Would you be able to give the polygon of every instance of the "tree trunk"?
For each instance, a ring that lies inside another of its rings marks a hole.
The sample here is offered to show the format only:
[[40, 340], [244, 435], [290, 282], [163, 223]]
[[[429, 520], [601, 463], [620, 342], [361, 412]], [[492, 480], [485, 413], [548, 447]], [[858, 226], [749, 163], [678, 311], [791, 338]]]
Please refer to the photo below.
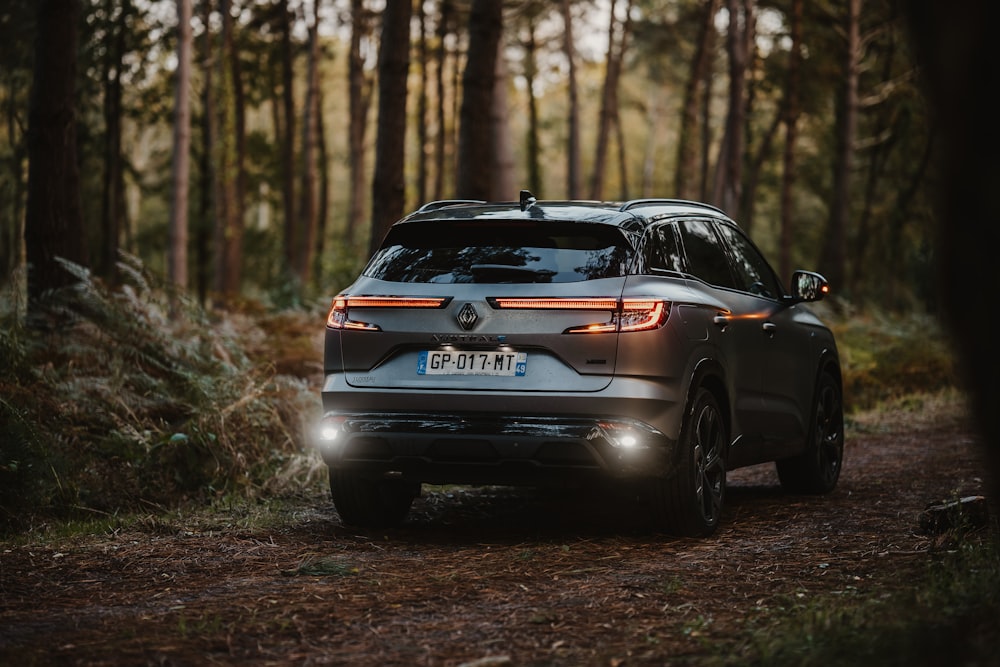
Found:
[[112, 281], [115, 277], [124, 206], [124, 188], [122, 148], [122, 96], [121, 73], [124, 67], [126, 45], [127, 23], [131, 10], [131, 0], [123, 0], [116, 16], [113, 9], [119, 2], [109, 2], [106, 10], [108, 14], [108, 47], [105, 56], [103, 116], [105, 124], [104, 169], [102, 188], [101, 229], [101, 239], [97, 270], [99, 274]]
[[369, 246], [370, 253], [375, 253], [388, 229], [402, 214], [405, 200], [404, 160], [405, 154], [407, 79], [409, 67], [411, 2], [407, 0], [387, 0], [383, 16], [383, 23], [379, 51], [379, 105], [375, 163], [372, 191], [372, 225]]
[[199, 302], [204, 305], [207, 301], [212, 269], [212, 257], [211, 240], [214, 223], [216, 175], [215, 169], [217, 122], [214, 83], [214, 36], [211, 30], [213, 7], [214, 2], [203, 2], [202, 22], [205, 27], [201, 40], [202, 77], [203, 81], [201, 121], [202, 147], [200, 157], [200, 195], [198, 209], [199, 213], [195, 236], [195, 245], [196, 286]]
[[834, 157], [833, 192], [825, 246], [820, 267], [834, 289], [843, 289], [846, 276], [846, 245], [855, 139], [857, 131], [857, 109], [860, 45], [859, 19], [861, 0], [848, 0], [844, 29], [847, 38], [844, 55], [844, 78], [842, 87], [839, 92], [836, 114], [836, 153]]
[[802, 22], [804, 5], [803, 0], [793, 0], [791, 15], [791, 46], [784, 104], [785, 142], [783, 160], [783, 169], [780, 200], [780, 210], [779, 275], [783, 281], [791, 276], [791, 255], [794, 230], [794, 220], [792, 206], [792, 196], [795, 184], [797, 129], [800, 112], [800, 75], [802, 59]]
[[492, 198], [494, 186], [494, 130], [491, 117], [497, 57], [502, 27], [502, 3], [491, 0], [473, 0], [469, 18], [469, 44], [466, 64], [462, 79], [462, 99], [460, 118], [456, 193], [458, 197], [488, 200]]
[[677, 150], [677, 162], [674, 186], [676, 197], [691, 199], [703, 197], [703, 185], [699, 184], [699, 157], [700, 153], [698, 137], [699, 119], [699, 110], [709, 95], [707, 78], [710, 71], [716, 32], [714, 21], [719, 9], [719, 0], [703, 0], [703, 16], [695, 53], [684, 92]]
[[284, 119], [280, 151], [282, 184], [284, 261], [287, 268], [291, 269], [294, 265], [296, 216], [295, 205], [295, 159], [296, 123], [294, 97], [294, 52], [292, 42], [292, 17], [287, 0], [280, 0], [279, 9], [279, 24], [281, 32], [282, 107]]
[[365, 7], [364, 0], [351, 0], [351, 33], [348, 60], [349, 114], [348, 127], [348, 143], [350, 159], [350, 183], [346, 240], [352, 246], [357, 238], [361, 223], [365, 216], [366, 168], [366, 137], [371, 96], [371, 82], [365, 74], [362, 50], [362, 43], [371, 37], [371, 14]]
[[192, 33], [191, 29], [192, 7], [191, 0], [177, 0], [178, 20], [177, 73], [173, 138], [173, 160], [172, 175], [173, 187], [169, 228], [168, 259], [168, 279], [180, 290], [186, 290], [188, 285], [187, 246], [188, 241], [189, 159], [191, 115], [189, 93], [191, 74]]
[[323, 261], [326, 249], [325, 245], [329, 218], [329, 155], [323, 110], [324, 106], [322, 88], [318, 88], [317, 95], [316, 124], [316, 137], [319, 184], [316, 216], [317, 224], [317, 233], [313, 273], [313, 280], [318, 286], [323, 287]]
[[86, 242], [81, 207], [79, 172], [77, 164], [75, 88], [80, 0], [39, 0], [34, 72], [30, 102], [28, 134], [29, 176], [25, 232], [26, 259], [28, 263], [28, 287], [29, 309], [49, 290], [71, 284], [76, 281], [58, 262], [56, 257], [87, 266]]
[[535, 82], [538, 71], [537, 64], [537, 47], [535, 31], [536, 16], [532, 14], [527, 17], [527, 38], [524, 44], [524, 70], [526, 94], [528, 99], [528, 122], [526, 142], [527, 150], [526, 157], [529, 189], [535, 194], [540, 196], [542, 185], [541, 167], [540, 162], [541, 152], [538, 104], [534, 89]]
[[567, 198], [572, 199], [578, 199], [581, 195], [582, 190], [578, 87], [576, 73], [576, 49], [573, 34], [573, 25], [571, 9], [571, 0], [562, 0], [561, 7], [564, 22], [563, 49], [568, 65], [568, 111], [567, 126], [568, 130], [567, 147]]
[[437, 135], [435, 141], [435, 178], [433, 186], [433, 199], [442, 199], [444, 195], [444, 184], [446, 172], [448, 151], [448, 134], [446, 122], [446, 103], [445, 72], [448, 52], [447, 47], [447, 38], [450, 33], [454, 11], [451, 0], [441, 0], [437, 37], [435, 84], [436, 92], [436, 125]]
[[491, 124], [494, 129], [492, 140], [494, 144], [493, 153], [494, 160], [493, 169], [494, 177], [489, 200], [507, 200], [514, 199], [519, 189], [515, 181], [515, 162], [508, 114], [507, 79], [506, 63], [503, 57], [503, 43], [500, 39], [496, 61], [496, 72], [491, 110]]
[[417, 165], [417, 187], [416, 198], [418, 203], [424, 203], [427, 197], [428, 181], [429, 146], [428, 141], [428, 93], [429, 81], [428, 72], [429, 62], [426, 17], [426, 13], [423, 2], [416, 2], [416, 9], [418, 16], [418, 37], [419, 79], [417, 121], [418, 146]]
[[606, 73], [603, 88], [601, 108], [598, 125], [598, 132], [593, 170], [590, 187], [590, 198], [596, 200], [603, 199], [604, 175], [610, 134], [618, 112], [617, 90], [631, 23], [632, 0], [626, 6], [626, 18], [622, 24], [620, 36], [616, 39], [619, 31], [617, 18], [615, 14], [616, 0], [611, 0], [608, 36], [608, 48], [606, 62]]
[[223, 118], [218, 136], [220, 157], [217, 172], [220, 182], [220, 194], [217, 200], [217, 221], [215, 241], [216, 251], [216, 268], [215, 283], [219, 298], [224, 303], [239, 294], [242, 277], [242, 268], [244, 191], [245, 115], [240, 59], [235, 41], [233, 21], [229, 0], [221, 0], [220, 9], [222, 14], [223, 52], [219, 62], [221, 75], [220, 81], [223, 94], [219, 110]]
[[[294, 270], [300, 287], [304, 288], [309, 284], [316, 239], [316, 124], [318, 88], [318, 63], [319, 51], [317, 13], [308, 29], [308, 63], [306, 83], [307, 89], [303, 109], [301, 151], [301, 180], [299, 205], [297, 209], [296, 248]], [[314, 4], [317, 12], [319, 3]]]
[[721, 208], [734, 214], [741, 200], [743, 155], [745, 147], [746, 94], [746, 73], [749, 48], [753, 40], [753, 0], [727, 0], [729, 19], [727, 42], [730, 75], [728, 109], [725, 128], [718, 159], [712, 201]]

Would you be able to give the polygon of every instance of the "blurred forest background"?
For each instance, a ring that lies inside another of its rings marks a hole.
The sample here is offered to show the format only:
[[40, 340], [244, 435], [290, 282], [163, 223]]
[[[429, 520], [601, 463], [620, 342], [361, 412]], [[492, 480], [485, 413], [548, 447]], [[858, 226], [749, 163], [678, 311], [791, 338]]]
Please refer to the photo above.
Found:
[[512, 199], [525, 187], [541, 199], [675, 197], [706, 200], [727, 210], [750, 234], [786, 280], [794, 268], [818, 269], [829, 278], [835, 296], [822, 304], [841, 342], [847, 409], [957, 385], [951, 353], [940, 329], [932, 194], [946, 175], [935, 155], [946, 147], [931, 116], [904, 21], [894, 0], [117, 0], [5, 0], [0, 9], [0, 529], [32, 526], [36, 516], [115, 516], [120, 509], [163, 508], [188, 498], [256, 496], [317, 482], [325, 469], [308, 447], [319, 406], [322, 324], [330, 298], [351, 282], [390, 223], [430, 198]]
[[[892, 0], [428, 0], [7, 0], [0, 12], [0, 281], [23, 280], [26, 258], [37, 271], [38, 292], [61, 284], [43, 265], [59, 255], [112, 284], [117, 280], [119, 252], [138, 258], [147, 269], [216, 306], [244, 298], [281, 306], [335, 294], [357, 272], [387, 225], [428, 199], [460, 197], [509, 200], [523, 187], [546, 199], [695, 198], [719, 205], [741, 223], [786, 278], [794, 267], [820, 270], [831, 280], [834, 293], [859, 307], [935, 310], [931, 204], [934, 128], [920, 90], [903, 20]], [[29, 169], [32, 146], [41, 151], [69, 141], [66, 162]], [[29, 175], [38, 181], [33, 208]]]

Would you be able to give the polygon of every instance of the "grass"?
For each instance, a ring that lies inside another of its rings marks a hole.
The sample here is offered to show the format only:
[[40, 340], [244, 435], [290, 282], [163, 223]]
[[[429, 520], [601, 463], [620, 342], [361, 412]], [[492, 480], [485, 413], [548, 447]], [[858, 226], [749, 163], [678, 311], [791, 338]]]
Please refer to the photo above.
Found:
[[760, 611], [747, 622], [743, 649], [734, 664], [817, 666], [979, 664], [1000, 664], [1000, 546], [995, 528], [990, 533], [960, 536], [957, 543], [945, 551], [915, 580], [895, 591], [863, 595], [857, 591], [792, 602], [782, 608]]

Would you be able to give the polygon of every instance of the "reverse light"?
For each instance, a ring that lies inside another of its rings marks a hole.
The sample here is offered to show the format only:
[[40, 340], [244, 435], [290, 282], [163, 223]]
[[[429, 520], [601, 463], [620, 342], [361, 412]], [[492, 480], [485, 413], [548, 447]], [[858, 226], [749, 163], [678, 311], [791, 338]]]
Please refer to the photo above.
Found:
[[367, 331], [381, 331], [379, 325], [351, 319], [348, 312], [353, 308], [430, 308], [435, 309], [444, 307], [450, 299], [443, 297], [411, 297], [389, 296], [359, 296], [339, 295], [333, 300], [326, 322], [328, 328]]

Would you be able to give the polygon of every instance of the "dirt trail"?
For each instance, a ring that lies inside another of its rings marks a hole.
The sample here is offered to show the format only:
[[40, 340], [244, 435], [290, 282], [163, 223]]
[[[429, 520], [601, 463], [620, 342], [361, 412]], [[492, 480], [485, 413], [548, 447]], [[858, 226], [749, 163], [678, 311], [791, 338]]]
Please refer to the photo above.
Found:
[[564, 665], [698, 664], [709, 657], [754, 654], [746, 642], [748, 625], [756, 616], [822, 595], [888, 594], [911, 585], [940, 545], [918, 531], [918, 515], [931, 500], [984, 492], [979, 453], [964, 417], [955, 409], [927, 409], [888, 421], [854, 424], [850, 430], [842, 479], [836, 493], [820, 498], [783, 495], [771, 465], [731, 472], [726, 514], [720, 532], [708, 540], [672, 539], [650, 533], [636, 506], [588, 497], [499, 489], [435, 489], [418, 499], [408, 524], [391, 531], [364, 534], [342, 527], [322, 489], [263, 505], [249, 517], [247, 508], [187, 519], [151, 518], [114, 533], [0, 546], [0, 664], [183, 664]]

